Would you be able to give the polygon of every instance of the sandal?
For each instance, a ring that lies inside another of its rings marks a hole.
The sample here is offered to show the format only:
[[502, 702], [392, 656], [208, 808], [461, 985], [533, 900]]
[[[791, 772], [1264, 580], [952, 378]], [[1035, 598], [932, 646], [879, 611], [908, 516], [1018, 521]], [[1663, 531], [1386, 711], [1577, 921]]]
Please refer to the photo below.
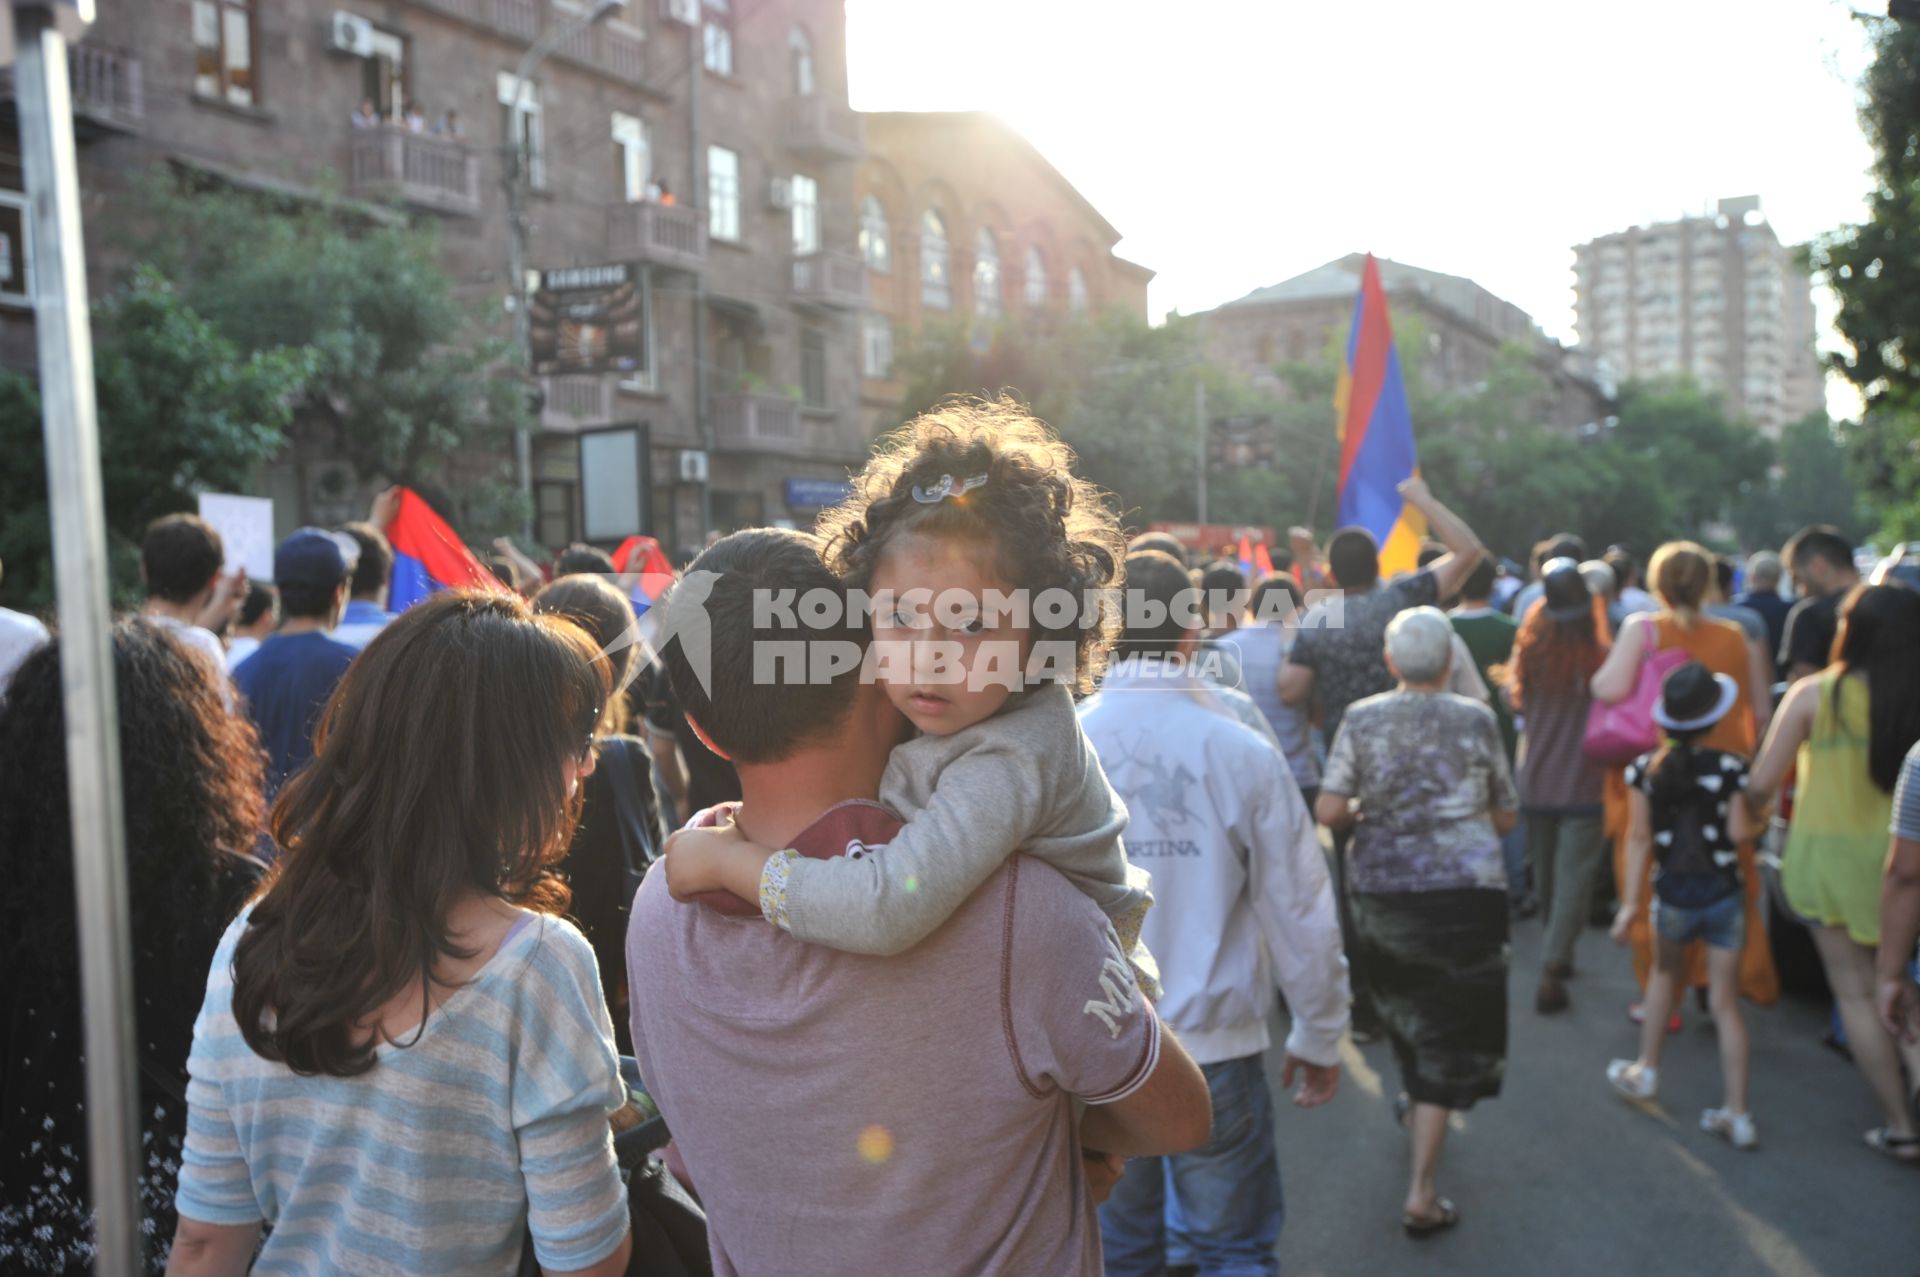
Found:
[[1912, 1165], [1920, 1163], [1920, 1136], [1895, 1136], [1887, 1126], [1865, 1132], [1864, 1142], [1872, 1149], [1894, 1160]]
[[1436, 1217], [1422, 1218], [1403, 1213], [1403, 1229], [1408, 1237], [1416, 1239], [1425, 1239], [1443, 1231], [1453, 1228], [1459, 1221], [1460, 1215], [1455, 1205], [1445, 1198], [1438, 1198], [1436, 1204], [1439, 1213]]

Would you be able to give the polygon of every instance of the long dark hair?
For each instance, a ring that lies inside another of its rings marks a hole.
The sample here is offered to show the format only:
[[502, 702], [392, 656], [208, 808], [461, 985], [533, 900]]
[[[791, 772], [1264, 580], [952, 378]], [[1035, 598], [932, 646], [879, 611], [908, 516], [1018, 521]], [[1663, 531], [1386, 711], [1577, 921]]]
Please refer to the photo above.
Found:
[[1711, 724], [1706, 727], [1684, 732], [1667, 730], [1661, 747], [1650, 760], [1648, 770], [1648, 798], [1656, 816], [1671, 809], [1675, 804], [1689, 799], [1702, 792], [1695, 787], [1693, 758], [1698, 741], [1715, 726]]
[[1526, 703], [1536, 694], [1556, 695], [1577, 689], [1582, 691], [1608, 655], [1612, 640], [1603, 599], [1594, 596], [1589, 612], [1571, 620], [1557, 620], [1549, 616], [1544, 600], [1536, 603], [1522, 620], [1509, 661], [1492, 672], [1507, 683], [1515, 710], [1524, 710]]
[[607, 664], [582, 629], [561, 617], [535, 616], [516, 595], [458, 590], [414, 606], [385, 628], [355, 660], [327, 705], [316, 739], [315, 761], [282, 789], [270, 822], [281, 856], [234, 951], [232, 1010], [253, 1051], [303, 1074], [360, 1075], [374, 1066], [376, 1043], [356, 1027], [413, 982], [420, 983], [424, 1025], [437, 960], [471, 957], [452, 940], [447, 916], [460, 898], [475, 891], [546, 912], [564, 911], [568, 893], [548, 869], [566, 852], [579, 814], [579, 797], [566, 791], [564, 762], [584, 754], [610, 688]]
[[[1839, 627], [1832, 658], [1842, 674], [1864, 674], [1869, 688], [1869, 773], [1882, 791], [1893, 792], [1904, 757], [1920, 736], [1920, 594], [1901, 583], [1856, 586], [1841, 603]], [[1836, 679], [1833, 705], [1836, 716], [1841, 713], [1840, 684]]]
[[[263, 819], [264, 759], [249, 719], [227, 711], [209, 662], [161, 627], [138, 619], [117, 623], [112, 637], [134, 948], [142, 956], [143, 976], [165, 977], [152, 968], [205, 929], [181, 925], [187, 917], [210, 917], [219, 906], [217, 860], [250, 851]], [[0, 845], [7, 853], [9, 886], [0, 895], [0, 948], [10, 980], [49, 983], [78, 995], [73, 872], [60, 655], [58, 642], [38, 649], [16, 670], [0, 710], [0, 769], [8, 796], [0, 805]], [[179, 962], [199, 964], [192, 979], [204, 981], [207, 952], [178, 954]]]
[[627, 675], [638, 649], [630, 639], [636, 617], [630, 598], [602, 577], [577, 573], [557, 579], [540, 589], [531, 602], [536, 613], [564, 616], [584, 629], [611, 661], [610, 675], [615, 689], [609, 696], [598, 732], [603, 735], [625, 732], [629, 721]]

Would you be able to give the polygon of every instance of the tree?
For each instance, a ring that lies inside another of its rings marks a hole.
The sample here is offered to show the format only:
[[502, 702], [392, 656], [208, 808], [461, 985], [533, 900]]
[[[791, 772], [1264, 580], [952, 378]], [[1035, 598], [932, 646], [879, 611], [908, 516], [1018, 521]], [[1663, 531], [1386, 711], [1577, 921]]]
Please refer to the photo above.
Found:
[[1851, 350], [1831, 358], [1831, 364], [1861, 390], [1866, 406], [1864, 420], [1846, 438], [1858, 457], [1855, 470], [1890, 539], [1920, 537], [1920, 501], [1914, 497], [1920, 469], [1920, 352], [1908, 351], [1909, 335], [1920, 331], [1920, 25], [1862, 16], [1873, 25], [1874, 57], [1863, 79], [1860, 123], [1876, 155], [1866, 221], [1835, 230], [1814, 244], [1810, 263], [1830, 281], [1839, 301], [1836, 323]]
[[[294, 430], [314, 434], [352, 463], [362, 478], [427, 487], [455, 452], [501, 452], [515, 429], [530, 423], [521, 382], [499, 374], [511, 346], [488, 330], [486, 305], [460, 297], [439, 264], [437, 237], [428, 224], [415, 224], [336, 201], [269, 201], [222, 188], [185, 190], [156, 181], [131, 202], [129, 233], [139, 257], [173, 280], [186, 302], [243, 352], [287, 348], [311, 350], [317, 363], [295, 407]], [[492, 517], [518, 523], [517, 512], [499, 508]], [[487, 486], [490, 504], [498, 506], [498, 484]]]
[[1770, 475], [1737, 506], [1732, 520], [1743, 547], [1779, 547], [1798, 529], [1813, 523], [1832, 523], [1853, 540], [1863, 536], [1870, 527], [1850, 471], [1846, 448], [1825, 413], [1816, 413], [1785, 427], [1778, 442], [1777, 462]]
[[[280, 449], [296, 401], [318, 363], [311, 352], [274, 347], [244, 353], [192, 309], [167, 282], [152, 271], [139, 271], [127, 288], [94, 306], [95, 366], [104, 501], [115, 580], [123, 596], [133, 589], [138, 542], [148, 521], [161, 514], [193, 508], [199, 491], [234, 491], [244, 489], [255, 467]], [[7, 565], [0, 596], [16, 607], [41, 609], [52, 601], [51, 544], [40, 402], [34, 383], [16, 374], [0, 374], [0, 560]]]

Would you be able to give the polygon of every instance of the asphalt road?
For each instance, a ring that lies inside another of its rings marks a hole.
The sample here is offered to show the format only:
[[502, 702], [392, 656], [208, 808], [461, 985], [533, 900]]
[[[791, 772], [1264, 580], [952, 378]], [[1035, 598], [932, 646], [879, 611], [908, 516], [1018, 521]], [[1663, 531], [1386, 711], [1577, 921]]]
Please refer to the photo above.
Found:
[[1752, 1044], [1752, 1099], [1761, 1145], [1745, 1154], [1697, 1128], [1700, 1109], [1720, 1103], [1719, 1071], [1709, 1019], [1689, 1002], [1686, 1025], [1668, 1046], [1658, 1101], [1642, 1110], [1615, 1096], [1603, 1077], [1608, 1059], [1636, 1053], [1637, 1029], [1623, 1015], [1635, 992], [1628, 957], [1596, 929], [1581, 937], [1571, 1010], [1548, 1019], [1532, 1011], [1541, 929], [1536, 920], [1515, 925], [1509, 1065], [1504, 1093], [1457, 1117], [1442, 1157], [1439, 1187], [1462, 1211], [1457, 1229], [1424, 1241], [1408, 1240], [1399, 1228], [1408, 1149], [1389, 1107], [1400, 1083], [1386, 1042], [1348, 1050], [1340, 1094], [1321, 1109], [1301, 1111], [1280, 1099], [1277, 1050], [1270, 1053], [1287, 1217], [1280, 1246], [1283, 1272], [1298, 1277], [1398, 1273], [1586, 1275], [1749, 1274], [1785, 1277], [1916, 1277], [1920, 1272], [1920, 1169], [1891, 1163], [1861, 1144], [1861, 1133], [1878, 1123], [1877, 1110], [1853, 1065], [1820, 1045], [1825, 1010], [1790, 998], [1769, 1009], [1747, 1008]]

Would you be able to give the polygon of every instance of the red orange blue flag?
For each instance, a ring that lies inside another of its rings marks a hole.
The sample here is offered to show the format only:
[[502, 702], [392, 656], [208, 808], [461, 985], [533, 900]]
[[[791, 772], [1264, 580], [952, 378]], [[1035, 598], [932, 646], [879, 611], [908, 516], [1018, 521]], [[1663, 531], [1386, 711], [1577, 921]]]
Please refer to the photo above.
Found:
[[612, 553], [615, 570], [630, 584], [629, 596], [637, 616], [645, 613], [676, 577], [671, 564], [656, 538], [635, 534], [627, 537]]
[[1426, 527], [1424, 517], [1406, 505], [1396, 486], [1417, 474], [1418, 462], [1410, 414], [1383, 286], [1375, 258], [1368, 254], [1355, 304], [1345, 363], [1334, 394], [1340, 445], [1338, 524], [1362, 527], [1372, 532], [1380, 546], [1380, 571], [1383, 578], [1414, 569]]
[[410, 488], [401, 488], [400, 508], [386, 530], [394, 555], [389, 602], [390, 609], [398, 613], [444, 588], [458, 587], [506, 590], [441, 517]]

